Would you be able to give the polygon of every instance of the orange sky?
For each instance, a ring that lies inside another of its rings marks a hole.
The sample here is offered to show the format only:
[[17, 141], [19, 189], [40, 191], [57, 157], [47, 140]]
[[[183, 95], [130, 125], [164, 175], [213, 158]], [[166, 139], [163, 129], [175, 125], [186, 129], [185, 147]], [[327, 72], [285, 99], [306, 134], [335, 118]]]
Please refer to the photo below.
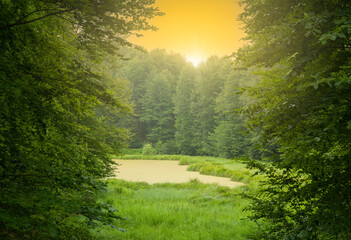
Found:
[[157, 48], [165, 49], [169, 52], [180, 53], [186, 57], [190, 61], [206, 60], [209, 56], [213, 55], [222, 56], [229, 55], [239, 47], [243, 45], [243, 41], [239, 41], [244, 35], [241, 24], [236, 21], [237, 16], [241, 10], [236, 0], [156, 0], [156, 5], [165, 15], [161, 17], [157, 17], [149, 22], [160, 29], [156, 32], [148, 31], [143, 33], [144, 37], [130, 39], [134, 43], [140, 45], [149, 50]]

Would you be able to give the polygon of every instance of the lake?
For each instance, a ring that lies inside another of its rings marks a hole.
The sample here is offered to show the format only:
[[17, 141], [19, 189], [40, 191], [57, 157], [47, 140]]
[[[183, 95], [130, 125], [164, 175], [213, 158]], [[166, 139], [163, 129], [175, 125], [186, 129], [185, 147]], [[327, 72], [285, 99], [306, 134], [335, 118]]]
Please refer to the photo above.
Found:
[[240, 186], [245, 184], [238, 182], [230, 181], [230, 178], [210, 176], [206, 175], [202, 175], [197, 172], [191, 172], [186, 170], [188, 166], [184, 165], [178, 165], [180, 161], [162, 160], [116, 160], [115, 161], [120, 164], [121, 164], [116, 171], [116, 178], [134, 182], [146, 182], [150, 184], [159, 183], [183, 183], [195, 179], [203, 183], [217, 183], [218, 185], [225, 186], [232, 188]]

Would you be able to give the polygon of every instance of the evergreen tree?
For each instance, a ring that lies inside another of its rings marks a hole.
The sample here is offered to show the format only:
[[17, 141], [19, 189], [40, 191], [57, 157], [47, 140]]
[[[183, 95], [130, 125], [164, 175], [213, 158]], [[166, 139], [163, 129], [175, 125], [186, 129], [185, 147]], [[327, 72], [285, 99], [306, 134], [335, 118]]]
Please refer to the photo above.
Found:
[[214, 56], [209, 58], [206, 62], [200, 65], [197, 70], [198, 74], [196, 90], [198, 95], [195, 101], [193, 102], [194, 106], [194, 112], [196, 115], [196, 124], [197, 126], [194, 130], [196, 148], [197, 154], [202, 155], [210, 155], [214, 154], [210, 150], [210, 146], [209, 137], [214, 131], [216, 125], [215, 120], [216, 112], [215, 114], [216, 98], [221, 90], [228, 75], [231, 71], [230, 60], [223, 58], [219, 58]]
[[146, 126], [148, 130], [147, 135], [147, 141], [154, 144], [159, 141], [164, 142], [174, 139], [174, 108], [171, 91], [170, 90], [170, 83], [169, 79], [173, 78], [172, 74], [166, 70], [165, 70], [158, 74], [148, 83], [145, 95], [143, 101], [143, 111], [142, 115], [140, 119]]
[[239, 95], [235, 95], [235, 91], [240, 87], [242, 87], [244, 81], [250, 77], [245, 72], [236, 70], [231, 73], [227, 78], [221, 93], [218, 96], [216, 100], [216, 122], [215, 133], [213, 137], [215, 142], [214, 152], [219, 156], [229, 158], [244, 156], [249, 156], [250, 138], [248, 135], [244, 136], [245, 127], [243, 118], [240, 114], [235, 114], [235, 111], [244, 106], [243, 103]]
[[186, 154], [193, 155], [197, 152], [194, 147], [194, 131], [196, 131], [195, 122], [195, 118], [194, 114], [192, 110], [192, 101], [191, 101], [195, 88], [194, 80], [196, 76], [194, 68], [190, 66], [187, 66], [181, 71], [178, 82], [175, 99], [175, 110], [176, 122], [175, 126], [176, 128], [175, 139], [178, 147], [181, 154]]
[[[127, 61], [124, 65], [119, 71], [119, 76], [129, 82], [129, 84], [131, 91], [131, 95], [129, 100], [133, 107], [133, 118], [124, 118], [124, 127], [131, 129], [132, 134], [132, 138], [130, 144], [131, 147], [141, 147], [143, 143], [147, 141], [147, 126], [140, 119], [143, 113], [143, 97], [146, 92], [146, 88], [151, 72], [151, 67], [145, 60], [145, 53], [139, 53], [133, 58]], [[135, 52], [135, 50], [131, 50], [133, 51], [128, 51], [128, 53]]]
[[[130, 147], [140, 147], [150, 141], [154, 143], [168, 141], [174, 134], [174, 123], [171, 127], [170, 122], [174, 121], [174, 105], [173, 100], [175, 95], [177, 82], [181, 69], [187, 64], [185, 60], [182, 56], [174, 54], [169, 54], [162, 50], [158, 49], [154, 50], [149, 53], [137, 51], [132, 49], [123, 49], [122, 51], [128, 60], [123, 62], [123, 66], [119, 71], [119, 76], [129, 82], [132, 94], [129, 100], [134, 107], [134, 117], [131, 119], [126, 118], [123, 125], [131, 129], [133, 135]], [[161, 116], [168, 116], [171, 118], [159, 125], [155, 121], [151, 124], [151, 115], [155, 118], [165, 118]], [[169, 108], [160, 108], [152, 110], [155, 104], [162, 104], [163, 100]], [[156, 100], [159, 96], [159, 91], [166, 92], [158, 102]], [[162, 89], [158, 88], [157, 81], [163, 85]], [[156, 136], [161, 136], [161, 132], [166, 134], [158, 140]], [[155, 135], [155, 131], [160, 133]], [[166, 78], [160, 82], [160, 79]], [[163, 109], [164, 113], [159, 109]], [[155, 115], [160, 115], [159, 117]]]

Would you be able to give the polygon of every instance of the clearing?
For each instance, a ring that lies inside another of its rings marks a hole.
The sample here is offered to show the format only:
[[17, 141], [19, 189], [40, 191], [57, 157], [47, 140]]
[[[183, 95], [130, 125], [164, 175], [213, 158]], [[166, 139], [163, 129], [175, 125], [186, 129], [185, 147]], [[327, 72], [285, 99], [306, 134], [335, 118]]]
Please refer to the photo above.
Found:
[[230, 178], [202, 175], [197, 172], [190, 172], [186, 170], [188, 166], [182, 165], [178, 165], [179, 161], [169, 160], [123, 160], [117, 159], [116, 162], [120, 164], [120, 165], [116, 171], [116, 178], [134, 182], [146, 182], [150, 184], [159, 183], [184, 183], [189, 181], [195, 179], [203, 183], [215, 183], [222, 186], [226, 186], [232, 188], [244, 185], [243, 183], [231, 181]]

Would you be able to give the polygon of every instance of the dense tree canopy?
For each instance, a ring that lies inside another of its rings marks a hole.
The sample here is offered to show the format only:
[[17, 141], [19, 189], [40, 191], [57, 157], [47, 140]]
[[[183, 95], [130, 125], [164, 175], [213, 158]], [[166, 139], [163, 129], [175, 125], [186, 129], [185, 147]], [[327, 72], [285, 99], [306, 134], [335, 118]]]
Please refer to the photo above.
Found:
[[245, 156], [261, 158], [259, 151], [254, 150], [255, 141], [251, 135], [242, 136], [245, 130], [244, 119], [240, 116], [234, 116], [235, 110], [250, 102], [248, 97], [234, 95], [235, 89], [255, 84], [256, 79], [251, 71], [233, 70], [231, 62], [228, 58], [211, 57], [196, 68], [189, 63], [180, 55], [167, 53], [162, 50], [154, 50], [149, 53], [144, 53], [133, 50], [123, 50], [124, 54], [130, 60], [121, 62], [122, 67], [117, 71], [117, 75], [129, 82], [131, 93], [130, 101], [134, 108], [134, 118], [124, 122], [124, 126], [130, 128], [134, 135], [129, 145], [134, 149], [151, 143], [159, 153], [219, 156], [231, 158]]
[[121, 113], [130, 111], [128, 104], [114, 92], [107, 89], [108, 83], [103, 68], [99, 66], [100, 61], [107, 53], [116, 52], [120, 46], [130, 45], [125, 39], [126, 35], [141, 29], [147, 30], [154, 28], [146, 23], [148, 19], [159, 14], [158, 10], [148, 6], [154, 2], [150, 0], [127, 1], [111, 0], [96, 1], [92, 0], [48, 0], [11, 0], [0, 2], [0, 156], [0, 239], [90, 239], [88, 224], [93, 225], [100, 221], [109, 224], [116, 215], [113, 209], [104, 204], [97, 202], [96, 192], [104, 187], [100, 179], [111, 174], [111, 161], [107, 154], [119, 152], [127, 137], [127, 132], [122, 129], [107, 127], [107, 116], [117, 116]]
[[249, 119], [248, 126], [252, 129], [261, 129], [262, 145], [268, 147], [274, 145], [277, 151], [270, 164], [253, 164], [268, 176], [267, 186], [259, 196], [251, 196], [254, 200], [252, 207], [254, 221], [265, 222], [261, 237], [265, 239], [349, 239], [351, 235], [350, 229], [351, 217], [351, 167], [350, 163], [351, 153], [351, 104], [350, 100], [351, 84], [351, 17], [351, 1], [277, 1], [243, 0], [244, 12], [240, 17], [244, 23], [250, 45], [237, 53], [237, 60], [249, 66], [259, 66], [270, 67], [260, 71], [261, 80], [256, 87], [247, 88], [246, 92], [257, 99], [256, 103], [248, 107], [244, 111]]

